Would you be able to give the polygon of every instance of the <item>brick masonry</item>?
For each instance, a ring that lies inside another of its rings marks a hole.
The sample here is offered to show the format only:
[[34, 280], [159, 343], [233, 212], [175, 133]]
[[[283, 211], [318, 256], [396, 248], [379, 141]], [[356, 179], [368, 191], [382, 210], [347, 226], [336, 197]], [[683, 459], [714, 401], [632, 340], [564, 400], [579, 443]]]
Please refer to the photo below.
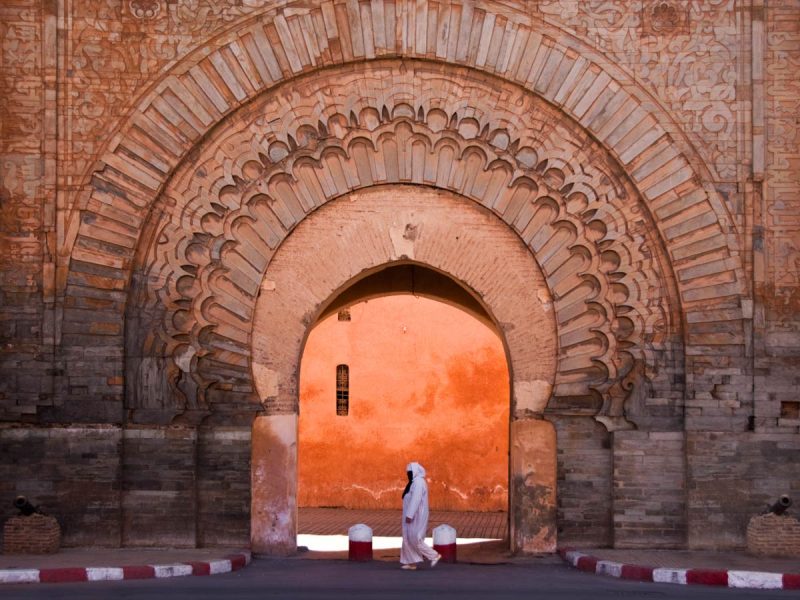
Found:
[[789, 515], [780, 515], [769, 514], [752, 517], [747, 528], [746, 536], [748, 552], [759, 556], [792, 557], [800, 557], [800, 521]]
[[613, 513], [612, 478], [614, 460], [611, 446], [613, 437], [603, 426], [589, 417], [549, 417], [556, 427], [558, 442], [558, 534], [560, 547], [608, 547], [613, 545], [613, 527], [611, 518]]
[[614, 547], [675, 548], [685, 546], [687, 526], [686, 513], [685, 486], [686, 477], [685, 456], [685, 441], [683, 432], [661, 432], [619, 431], [614, 434], [613, 450], [614, 456], [613, 497]]
[[3, 526], [3, 554], [49, 554], [57, 552], [60, 546], [60, 526], [54, 517], [35, 513], [28, 516], [19, 515], [6, 520]]
[[16, 513], [11, 501], [18, 495], [24, 495], [45, 512], [57, 519], [62, 529], [62, 545], [67, 546], [93, 545], [104, 546], [118, 546], [120, 542], [121, 510], [121, 430], [117, 427], [100, 426], [94, 427], [59, 427], [7, 426], [0, 427], [0, 497], [7, 500], [0, 503], [0, 520], [5, 520]]
[[[687, 433], [687, 512], [689, 521], [688, 540], [690, 548], [711, 549], [718, 547], [743, 547], [747, 526], [752, 516], [760, 514], [784, 493], [795, 499], [800, 497], [800, 480], [797, 475], [797, 455], [800, 450], [800, 440], [794, 434], [762, 433], [749, 434], [699, 433]], [[709, 536], [709, 530], [716, 532]]]
[[[796, 394], [800, 356], [800, 184], [796, 63], [800, 54], [800, 19], [796, 2], [684, 2], [621, 4], [606, 11], [567, 0], [520, 2], [341, 0], [269, 3], [203, 2], [204, 20], [161, 0], [141, 0], [102, 7], [76, 0], [55, 5], [39, 0], [16, 0], [0, 5], [0, 122], [0, 517], [10, 516], [3, 498], [25, 493], [59, 517], [66, 544], [202, 544], [245, 535], [249, 518], [248, 427], [261, 406], [250, 368], [252, 318], [261, 279], [273, 254], [293, 228], [325, 202], [373, 185], [404, 184], [449, 190], [484, 206], [527, 242], [554, 304], [559, 352], [547, 417], [558, 427], [559, 526], [564, 537], [632, 546], [653, 542], [707, 548], [743, 547], [748, 519], [781, 492], [797, 496], [800, 407]], [[132, 509], [141, 504], [172, 523], [149, 531]], [[580, 278], [580, 303], [568, 291]]]

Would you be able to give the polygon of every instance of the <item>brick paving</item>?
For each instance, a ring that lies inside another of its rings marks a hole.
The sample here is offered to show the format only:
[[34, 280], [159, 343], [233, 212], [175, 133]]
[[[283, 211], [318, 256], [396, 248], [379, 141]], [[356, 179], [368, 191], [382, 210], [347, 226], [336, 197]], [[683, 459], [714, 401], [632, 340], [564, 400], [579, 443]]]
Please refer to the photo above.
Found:
[[[299, 508], [298, 525], [298, 532], [304, 534], [329, 535], [346, 535], [349, 527], [358, 523], [364, 523], [371, 527], [375, 536], [401, 536], [401, 510], [357, 510], [334, 508]], [[505, 539], [508, 534], [508, 515], [504, 512], [477, 512], [431, 511], [429, 521], [429, 529], [445, 523], [455, 528], [459, 537]]]

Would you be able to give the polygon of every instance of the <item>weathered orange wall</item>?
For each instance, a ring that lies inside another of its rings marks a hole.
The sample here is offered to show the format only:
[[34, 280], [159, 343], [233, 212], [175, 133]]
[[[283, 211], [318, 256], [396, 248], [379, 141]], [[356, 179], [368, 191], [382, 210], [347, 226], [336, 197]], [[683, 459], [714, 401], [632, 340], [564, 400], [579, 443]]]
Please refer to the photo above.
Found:
[[[496, 333], [463, 311], [433, 300], [406, 295], [378, 298], [350, 307], [351, 321], [338, 321], [336, 313], [319, 323], [310, 334], [301, 363], [300, 394], [298, 488], [299, 506], [339, 506], [351, 508], [398, 508], [405, 481], [405, 465], [411, 461], [420, 462], [427, 469], [432, 509], [493, 511], [507, 509], [509, 402], [509, 376], [502, 343]], [[350, 365], [350, 404], [348, 416], [336, 416], [335, 381], [337, 363]]]

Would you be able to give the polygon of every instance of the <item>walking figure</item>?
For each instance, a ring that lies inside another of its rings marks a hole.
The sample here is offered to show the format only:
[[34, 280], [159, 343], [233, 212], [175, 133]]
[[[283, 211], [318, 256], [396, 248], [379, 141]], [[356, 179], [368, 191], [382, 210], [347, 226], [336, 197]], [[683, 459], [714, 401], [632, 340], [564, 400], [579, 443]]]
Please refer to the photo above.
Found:
[[425, 470], [419, 463], [413, 462], [407, 466], [408, 482], [403, 493], [403, 516], [402, 529], [403, 537], [400, 555], [401, 569], [412, 570], [417, 568], [416, 564], [426, 559], [430, 560], [432, 568], [442, 559], [440, 554], [426, 544], [424, 540], [428, 524], [429, 512], [427, 483], [425, 479]]

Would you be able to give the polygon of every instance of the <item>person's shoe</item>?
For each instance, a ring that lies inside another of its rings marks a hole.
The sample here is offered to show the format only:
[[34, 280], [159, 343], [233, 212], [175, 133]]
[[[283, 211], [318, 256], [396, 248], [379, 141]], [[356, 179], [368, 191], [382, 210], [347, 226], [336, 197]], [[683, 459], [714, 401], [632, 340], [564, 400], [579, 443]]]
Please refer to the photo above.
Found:
[[437, 554], [437, 556], [433, 559], [431, 561], [430, 567], [432, 568], [436, 566], [436, 564], [440, 561], [442, 557], [441, 554]]
[[417, 569], [416, 565], [412, 564], [403, 564], [401, 567], [401, 569], [406, 570], [415, 570]]

